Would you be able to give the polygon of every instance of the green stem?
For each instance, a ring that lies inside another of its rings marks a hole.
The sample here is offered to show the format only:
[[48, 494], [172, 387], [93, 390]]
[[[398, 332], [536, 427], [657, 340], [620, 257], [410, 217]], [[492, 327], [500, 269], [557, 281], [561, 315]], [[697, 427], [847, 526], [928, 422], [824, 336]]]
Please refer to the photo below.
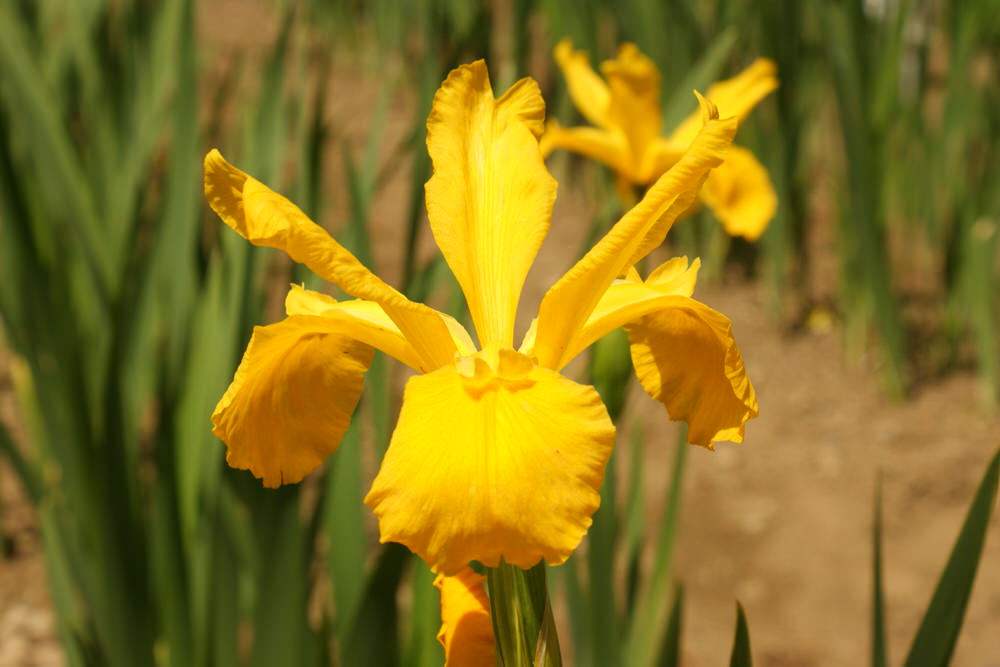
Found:
[[496, 646], [498, 667], [561, 667], [561, 657], [556, 629], [548, 597], [546, 579], [546, 567], [544, 560], [529, 570], [523, 570], [502, 560], [497, 568], [487, 568], [487, 577]]

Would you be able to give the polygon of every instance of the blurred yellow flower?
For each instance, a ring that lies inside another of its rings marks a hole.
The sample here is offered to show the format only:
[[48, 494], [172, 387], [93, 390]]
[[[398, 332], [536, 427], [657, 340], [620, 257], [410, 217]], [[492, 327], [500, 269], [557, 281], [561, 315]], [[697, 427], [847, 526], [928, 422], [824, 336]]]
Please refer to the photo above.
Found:
[[522, 285], [549, 225], [557, 185], [545, 168], [537, 140], [543, 129], [544, 104], [535, 81], [523, 78], [496, 100], [483, 61], [454, 69], [436, 94], [428, 121], [427, 144], [435, 172], [425, 188], [431, 232], [464, 292], [480, 345], [455, 319], [408, 298], [381, 280], [289, 201], [230, 164], [214, 149], [205, 158], [205, 193], [210, 204], [223, 221], [254, 244], [280, 249], [356, 299], [343, 302], [294, 285], [287, 296], [285, 320], [255, 330], [234, 379], [213, 413], [214, 433], [227, 443], [227, 463], [254, 473], [268, 488], [299, 481], [337, 448], [359, 398], [364, 374], [376, 347], [420, 373], [407, 381], [399, 419], [381, 467], [365, 500], [378, 517], [381, 540], [400, 542], [422, 557], [436, 573], [455, 574], [472, 560], [496, 568], [501, 558], [525, 570], [541, 560], [558, 565], [572, 553], [591, 523], [616, 431], [596, 390], [560, 375], [559, 370], [598, 338], [622, 325], [629, 329], [637, 372], [646, 391], [665, 404], [672, 417], [690, 422], [690, 441], [708, 446], [715, 440], [742, 440], [745, 421], [757, 413], [756, 400], [726, 318], [691, 298], [697, 268], [680, 259], [668, 262], [643, 283], [632, 266], [660, 244], [676, 216], [690, 205], [707, 173], [722, 160], [736, 130], [736, 119], [719, 120], [717, 110], [703, 100], [704, 124], [677, 163], [649, 188], [644, 198], [548, 291], [520, 347], [514, 348], [514, 320]]
[[[616, 172], [620, 191], [627, 192], [634, 185], [644, 186], [653, 182], [682, 156], [701, 126], [699, 114], [694, 112], [666, 137], [661, 136], [660, 74], [654, 63], [630, 43], [622, 44], [616, 58], [602, 63], [603, 80], [592, 68], [586, 52], [574, 50], [570, 40], [564, 39], [555, 48], [555, 58], [565, 77], [570, 95], [579, 111], [594, 127], [565, 128], [551, 120], [541, 140], [543, 155], [557, 149], [567, 149], [608, 165]], [[700, 200], [710, 208], [729, 234], [755, 240], [763, 233], [777, 209], [777, 198], [766, 170], [747, 149], [733, 146], [723, 164], [711, 172], [700, 194]], [[778, 86], [774, 62], [759, 58], [737, 77], [711, 85], [705, 96], [720, 108], [720, 114], [741, 120], [765, 97]]]
[[442, 625], [437, 637], [445, 651], [445, 667], [474, 667], [491, 666], [495, 664], [495, 646], [490, 605], [485, 589], [486, 577], [478, 574], [467, 566], [454, 576], [438, 575], [433, 584], [440, 590]]

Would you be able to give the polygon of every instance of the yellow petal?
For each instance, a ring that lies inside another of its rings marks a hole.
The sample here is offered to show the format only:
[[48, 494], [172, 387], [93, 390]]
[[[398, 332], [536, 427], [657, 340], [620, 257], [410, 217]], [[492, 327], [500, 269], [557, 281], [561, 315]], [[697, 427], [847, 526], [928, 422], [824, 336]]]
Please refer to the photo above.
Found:
[[268, 487], [297, 482], [317, 467], [337, 448], [360, 396], [364, 374], [371, 360], [372, 348], [355, 340], [347, 333], [344, 321], [338, 318], [304, 315], [297, 315], [265, 327], [256, 327], [234, 378], [212, 415], [213, 433], [227, 444], [227, 461], [233, 468], [248, 469]]
[[[765, 58], [759, 58], [742, 72], [734, 77], [711, 85], [704, 95], [716, 104], [720, 111], [721, 118], [734, 117], [741, 121], [757, 104], [779, 86], [774, 62]], [[670, 141], [685, 145], [695, 137], [700, 127], [699, 115], [696, 111], [687, 117], [674, 131], [670, 136]]]
[[[347, 317], [351, 319], [346, 325], [354, 338], [386, 353], [417, 371], [421, 371], [422, 360], [413, 347], [379, 304], [361, 299], [339, 302], [328, 295], [309, 290], [293, 284], [285, 300], [286, 315], [318, 315]], [[462, 325], [449, 315], [441, 313], [456, 345], [461, 354], [470, 354], [475, 351], [474, 343]]]
[[742, 356], [732, 335], [731, 323], [724, 315], [692, 299], [680, 296], [661, 297], [658, 309], [626, 326], [629, 337], [633, 362], [641, 384], [652, 397], [664, 404], [671, 419], [688, 422], [688, 442], [710, 447], [713, 442], [728, 440], [738, 442], [743, 440], [745, 422], [759, 413], [755, 393], [745, 371]]
[[570, 96], [580, 113], [594, 125], [605, 128], [609, 127], [608, 114], [611, 98], [609, 89], [605, 83], [590, 65], [588, 54], [584, 51], [574, 50], [570, 39], [562, 39], [555, 48], [554, 57], [565, 78]]
[[670, 259], [654, 271], [645, 283], [638, 279], [635, 273], [632, 278], [616, 280], [603, 295], [584, 325], [573, 337], [564, 358], [564, 366], [580, 353], [606, 334], [646, 315], [674, 303], [673, 297], [690, 297], [693, 292], [701, 262], [697, 258], [689, 267], [687, 257]]
[[691, 263], [686, 256], [668, 260], [651, 272], [645, 283], [661, 292], [689, 297], [693, 294], [701, 259], [697, 258]]
[[682, 157], [688, 146], [688, 143], [682, 144], [662, 138], [658, 138], [652, 143], [648, 157], [652, 179], [653, 180], [673, 166]]
[[750, 241], [756, 240], [764, 231], [776, 212], [778, 203], [776, 194], [766, 169], [748, 149], [733, 146], [722, 164], [711, 172], [700, 193], [701, 198], [723, 225], [727, 234], [731, 236], [741, 236]]
[[319, 226], [288, 200], [228, 163], [217, 150], [213, 149], [205, 157], [205, 194], [211, 206], [224, 222], [253, 244], [281, 249], [325, 279], [336, 284], [352, 296], [379, 303], [417, 351], [423, 361], [421, 370], [432, 370], [452, 361], [456, 348], [439, 313], [421, 304], [413, 302], [377, 277]]
[[427, 146], [434, 166], [434, 174], [426, 186], [428, 217], [436, 240], [465, 294], [481, 345], [512, 346], [515, 313], [523, 282], [548, 229], [557, 185], [545, 168], [535, 134], [541, 132], [544, 106], [536, 83], [526, 79], [518, 83], [500, 99], [495, 101], [484, 62], [479, 61], [453, 70], [435, 96], [428, 122]]
[[485, 590], [485, 578], [467, 566], [454, 576], [438, 575], [434, 582], [441, 595], [441, 605], [442, 625], [437, 637], [445, 651], [445, 667], [489, 667], [495, 664], [495, 646], [489, 600]]
[[[496, 102], [496, 107], [500, 109], [523, 122], [537, 140], [542, 134], [545, 127], [545, 102], [541, 95], [537, 82], [529, 77], [525, 77], [515, 82]], [[490, 87], [487, 74], [486, 87]], [[476, 67], [475, 63], [466, 67]], [[485, 63], [483, 67], [485, 73]]]
[[706, 118], [705, 125], [682, 158], [651, 187], [641, 201], [632, 209], [573, 267], [547, 292], [540, 306], [535, 347], [539, 365], [559, 369], [567, 360], [568, 347], [574, 335], [583, 325], [610, 284], [661, 242], [674, 220], [694, 199], [698, 189], [709, 170], [721, 163], [736, 131], [736, 123], [734, 119], [719, 120], [710, 103], [702, 100]]
[[511, 349], [490, 355], [488, 351], [425, 375], [411, 377], [406, 387], [399, 421], [379, 472], [365, 501], [378, 517], [381, 540], [401, 542], [425, 560], [436, 573], [454, 574], [472, 560], [496, 568], [501, 557], [517, 567], [530, 568], [543, 558], [552, 564], [561, 563], [572, 553], [584, 535], [599, 504], [599, 490], [614, 441], [614, 427], [596, 391], [539, 366]]
[[633, 362], [642, 385], [651, 396], [665, 405], [672, 419], [689, 422], [689, 442], [710, 446], [712, 442], [725, 440], [742, 441], [745, 422], [758, 414], [754, 390], [745, 372], [741, 354], [732, 336], [730, 322], [726, 317], [691, 298], [699, 264], [697, 259], [689, 266], [686, 258], [675, 258], [658, 267], [644, 284], [633, 277], [616, 281], [604, 294], [585, 324], [571, 342], [567, 362], [598, 339], [623, 325], [629, 333]]
[[624, 134], [593, 127], [581, 127], [565, 128], [553, 120], [547, 124], [545, 132], [541, 137], [540, 144], [543, 155], [547, 155], [557, 149], [564, 149], [584, 156], [604, 164], [634, 183], [635, 179], [629, 157], [628, 147]]
[[638, 50], [634, 43], [621, 44], [617, 58], [602, 63], [602, 71], [608, 83], [611, 99], [608, 113], [609, 125], [620, 129], [626, 136], [637, 184], [649, 184], [658, 174], [651, 173], [650, 150], [661, 132], [662, 114], [659, 98], [660, 76], [655, 64]]

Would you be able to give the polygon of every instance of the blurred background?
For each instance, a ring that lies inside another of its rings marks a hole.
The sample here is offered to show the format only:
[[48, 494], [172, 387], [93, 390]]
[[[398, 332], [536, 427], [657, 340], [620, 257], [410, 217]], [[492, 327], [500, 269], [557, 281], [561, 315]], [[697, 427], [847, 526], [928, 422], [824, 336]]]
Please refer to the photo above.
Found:
[[[276, 252], [254, 248], [223, 226], [202, 200], [201, 160], [210, 147], [297, 203], [388, 282], [462, 318], [464, 303], [426, 228], [422, 186], [430, 176], [424, 124], [433, 94], [452, 67], [485, 56], [497, 93], [524, 75], [539, 80], [551, 114], [567, 126], [581, 123], [551, 56], [554, 43], [568, 36], [598, 64], [631, 40], [660, 67], [665, 128], [696, 108], [691, 91], [736, 74], [758, 56], [774, 59], [781, 84], [742, 125], [737, 140], [766, 164], [779, 197], [778, 214], [757, 244], [727, 238], [706, 210], [678, 224], [660, 255], [701, 255], [705, 267], [695, 297], [730, 316], [762, 409], [742, 445], [679, 449], [676, 425], [630, 379], [602, 512], [577, 556], [552, 574], [555, 604], [568, 665], [672, 664], [658, 652], [664, 637], [678, 634], [683, 665], [726, 664], [738, 598], [746, 611], [757, 665], [862, 665], [871, 655], [873, 512], [881, 478], [883, 579], [889, 664], [902, 663], [999, 436], [1000, 362], [997, 309], [1000, 293], [1000, 2], [919, 0], [711, 0], [286, 1], [246, 0], [0, 0], [0, 665], [440, 665], [437, 600], [430, 573], [401, 546], [378, 544], [373, 517], [361, 503], [395, 422], [405, 371], [377, 354], [355, 422], [336, 456], [299, 486], [265, 491], [250, 474], [225, 468], [223, 444], [211, 436], [209, 416], [233, 374], [253, 325], [277, 321], [288, 282], [323, 283]], [[607, 168], [559, 153], [548, 162], [560, 185], [552, 229], [523, 296], [525, 313], [621, 210]], [[1000, 665], [1000, 531], [993, 519], [953, 665]]]

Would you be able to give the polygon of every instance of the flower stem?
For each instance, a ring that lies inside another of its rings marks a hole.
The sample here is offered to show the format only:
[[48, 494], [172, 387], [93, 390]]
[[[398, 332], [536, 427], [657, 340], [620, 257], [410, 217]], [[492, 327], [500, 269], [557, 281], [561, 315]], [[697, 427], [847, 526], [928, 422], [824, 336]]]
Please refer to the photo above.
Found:
[[561, 667], [561, 657], [556, 629], [547, 593], [546, 568], [544, 560], [529, 570], [524, 570], [501, 561], [497, 568], [486, 568], [494, 631], [498, 667]]

